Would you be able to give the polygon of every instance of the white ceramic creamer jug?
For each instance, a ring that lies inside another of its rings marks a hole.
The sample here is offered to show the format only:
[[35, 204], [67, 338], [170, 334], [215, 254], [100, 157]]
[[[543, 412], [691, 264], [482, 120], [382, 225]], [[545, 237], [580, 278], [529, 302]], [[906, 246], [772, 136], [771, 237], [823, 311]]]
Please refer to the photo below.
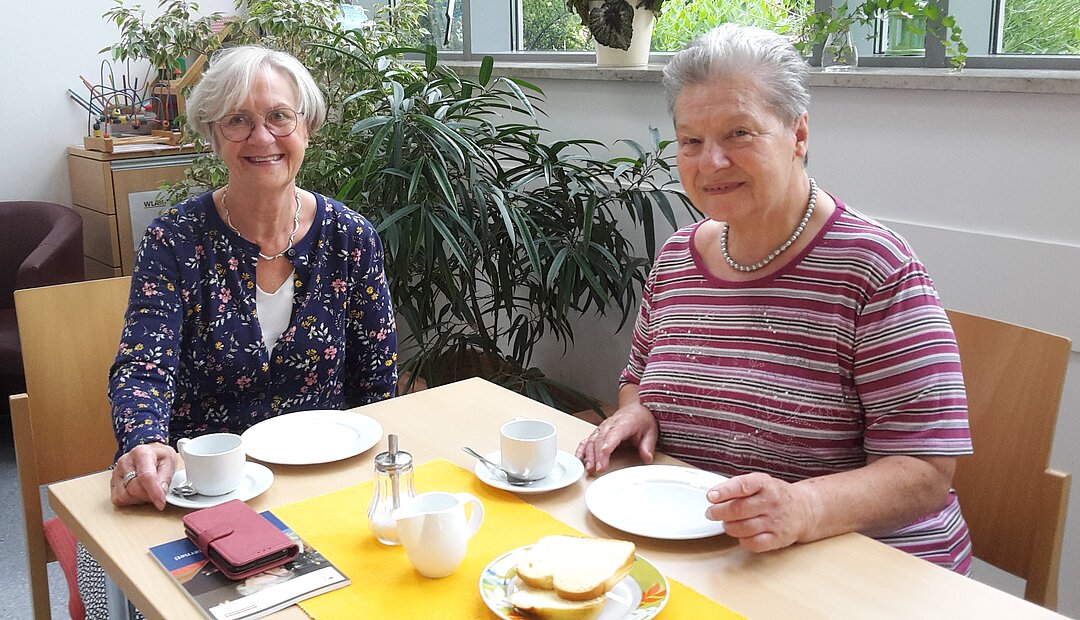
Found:
[[484, 510], [479, 498], [467, 493], [430, 492], [417, 495], [408, 505], [395, 510], [393, 515], [401, 542], [411, 563], [421, 575], [431, 578], [443, 578], [453, 573], [465, 557], [468, 541], [479, 529], [483, 520]]

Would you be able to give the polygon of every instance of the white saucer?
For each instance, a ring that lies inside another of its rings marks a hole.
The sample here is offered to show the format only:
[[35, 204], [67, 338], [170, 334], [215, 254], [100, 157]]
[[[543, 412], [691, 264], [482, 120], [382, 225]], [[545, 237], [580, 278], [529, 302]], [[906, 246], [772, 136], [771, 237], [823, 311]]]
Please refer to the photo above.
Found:
[[[482, 463], [477, 461], [474, 467], [474, 472], [481, 481], [488, 485], [515, 493], [527, 494], [548, 492], [566, 487], [578, 481], [585, 472], [584, 465], [573, 454], [560, 450], [557, 455], [556, 467], [547, 476], [527, 486], [517, 486], [509, 484], [505, 479], [496, 476]], [[498, 450], [484, 456], [493, 463], [500, 463], [502, 458]]]
[[211, 496], [195, 495], [183, 497], [171, 492], [171, 489], [186, 482], [186, 471], [180, 470], [175, 472], [170, 485], [170, 491], [166, 495], [167, 502], [180, 507], [199, 509], [214, 506], [233, 499], [244, 501], [254, 498], [270, 488], [274, 480], [274, 476], [271, 470], [261, 464], [248, 461], [245, 466], [244, 477], [237, 489], [229, 493], [218, 496]]

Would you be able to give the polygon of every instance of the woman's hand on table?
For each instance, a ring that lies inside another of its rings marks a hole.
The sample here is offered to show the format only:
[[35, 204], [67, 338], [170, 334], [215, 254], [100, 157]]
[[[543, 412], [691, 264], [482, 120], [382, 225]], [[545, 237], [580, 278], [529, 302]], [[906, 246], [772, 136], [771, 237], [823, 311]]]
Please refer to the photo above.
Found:
[[[118, 506], [152, 503], [159, 510], [165, 509], [166, 497], [176, 466], [176, 451], [171, 447], [161, 443], [152, 443], [137, 446], [119, 458], [113, 470], [110, 484], [112, 503]], [[135, 472], [135, 476], [131, 477], [129, 472]]]
[[804, 488], [762, 473], [753, 473], [734, 477], [714, 487], [707, 492], [707, 500], [713, 504], [705, 512], [709, 519], [723, 521], [726, 533], [739, 540], [741, 546], [753, 552], [760, 552], [783, 548], [803, 540], [813, 530], [815, 517], [811, 498], [806, 495]]
[[602, 472], [608, 467], [611, 453], [625, 441], [631, 441], [637, 448], [644, 463], [651, 463], [658, 437], [658, 429], [656, 421], [651, 412], [637, 401], [620, 406], [617, 411], [604, 421], [588, 436], [580, 442], [575, 455], [584, 462], [586, 470], [591, 474]]

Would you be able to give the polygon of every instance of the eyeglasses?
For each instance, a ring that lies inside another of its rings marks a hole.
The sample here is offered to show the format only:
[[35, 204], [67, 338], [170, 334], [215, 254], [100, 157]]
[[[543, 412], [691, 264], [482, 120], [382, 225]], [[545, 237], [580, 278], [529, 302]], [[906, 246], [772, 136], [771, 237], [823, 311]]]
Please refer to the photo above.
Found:
[[[256, 121], [249, 114], [230, 114], [216, 122], [223, 136], [228, 140], [234, 142], [242, 142], [248, 138], [254, 129]], [[287, 137], [296, 131], [299, 113], [288, 108], [279, 108], [266, 113], [263, 120], [263, 124], [271, 134], [277, 137]]]

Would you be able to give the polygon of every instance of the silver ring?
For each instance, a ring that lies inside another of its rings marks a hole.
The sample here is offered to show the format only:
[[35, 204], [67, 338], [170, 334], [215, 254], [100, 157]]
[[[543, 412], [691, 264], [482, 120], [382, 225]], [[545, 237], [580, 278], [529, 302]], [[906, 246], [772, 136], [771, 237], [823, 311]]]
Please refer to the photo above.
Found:
[[134, 469], [125, 474], [122, 478], [121, 483], [122, 481], [122, 486], [126, 487], [127, 484], [132, 480], [137, 477], [137, 473]]

